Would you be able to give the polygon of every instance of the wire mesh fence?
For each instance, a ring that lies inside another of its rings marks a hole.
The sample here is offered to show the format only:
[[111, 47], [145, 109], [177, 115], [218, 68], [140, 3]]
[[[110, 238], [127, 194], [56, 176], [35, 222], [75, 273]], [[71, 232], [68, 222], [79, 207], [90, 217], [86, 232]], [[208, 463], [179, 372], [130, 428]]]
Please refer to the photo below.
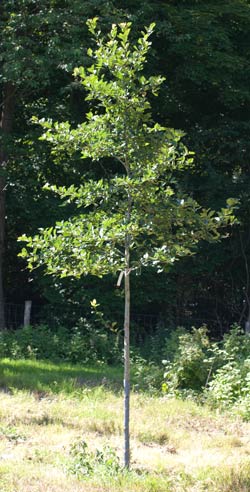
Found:
[[[25, 303], [5, 303], [5, 316], [6, 328], [15, 330], [27, 324], [34, 325], [45, 325], [52, 329], [63, 327], [71, 329], [84, 319], [90, 323], [94, 320], [93, 315], [85, 311], [83, 307], [67, 304], [63, 305], [51, 304], [46, 304], [40, 305], [32, 303], [28, 323], [25, 319]], [[198, 327], [204, 324], [207, 325], [212, 336], [222, 336], [228, 329], [228, 323], [223, 324], [217, 319], [213, 319], [208, 316], [201, 317], [187, 316], [184, 314], [177, 319], [159, 314], [131, 312], [131, 324], [133, 340], [136, 344], [142, 343], [147, 337], [167, 328], [171, 330], [175, 327], [180, 326], [187, 328], [194, 326]], [[123, 312], [110, 312], [102, 318], [108, 323], [114, 324], [118, 330], [122, 331], [123, 327]]]
[[[85, 318], [91, 321], [91, 315], [82, 308], [82, 310], [79, 306], [50, 304], [40, 305], [32, 304], [30, 315], [29, 324], [34, 325], [41, 324], [45, 324], [52, 328], [66, 325], [70, 328], [81, 319]], [[24, 325], [25, 311], [25, 303], [21, 304], [11, 303], [5, 303], [5, 318], [6, 328], [11, 329], [18, 329]], [[154, 314], [131, 313], [131, 323], [139, 325], [146, 330], [152, 330], [157, 324], [159, 320], [159, 316]], [[110, 322], [114, 322], [121, 328], [123, 324], [123, 313], [119, 312], [112, 313], [109, 313]]]
[[16, 329], [22, 326], [23, 326], [24, 320], [24, 304], [5, 303], [5, 322], [6, 328], [11, 329]]

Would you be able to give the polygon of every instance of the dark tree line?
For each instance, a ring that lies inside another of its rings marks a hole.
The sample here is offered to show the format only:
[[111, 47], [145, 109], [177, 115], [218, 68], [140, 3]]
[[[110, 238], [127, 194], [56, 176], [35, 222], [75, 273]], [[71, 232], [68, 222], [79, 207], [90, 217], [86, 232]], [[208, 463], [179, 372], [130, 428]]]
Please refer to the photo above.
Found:
[[[31, 276], [17, 255], [20, 248], [16, 238], [23, 233], [34, 233], [38, 227], [50, 225], [57, 219], [62, 219], [70, 214], [70, 208], [60, 207], [58, 199], [42, 188], [47, 181], [64, 185], [80, 183], [83, 163], [77, 154], [72, 161], [65, 155], [53, 162], [47, 145], [39, 141], [40, 129], [30, 122], [32, 115], [75, 123], [80, 121], [84, 106], [83, 88], [72, 77], [73, 68], [86, 60], [86, 50], [89, 45], [86, 23], [87, 18], [97, 15], [105, 32], [113, 22], [132, 21], [136, 36], [146, 24], [156, 21], [153, 47], [147, 67], [148, 73], [160, 73], [167, 78], [158, 98], [152, 100], [153, 113], [164, 125], [185, 130], [185, 142], [195, 153], [195, 164], [185, 177], [181, 186], [204, 206], [219, 209], [229, 196], [239, 200], [236, 212], [237, 221], [218, 244], [199, 244], [195, 255], [180, 261], [169, 271], [156, 276], [155, 271], [142, 272], [135, 280], [132, 311], [159, 315], [173, 325], [207, 322], [217, 336], [235, 321], [243, 324], [250, 319], [249, 258], [249, 241], [250, 175], [249, 171], [250, 57], [250, 6], [248, 1], [155, 1], [100, 1], [46, 1], [41, 4], [32, 0], [2, 0], [0, 8], [0, 88], [1, 92], [0, 175], [0, 326], [4, 326], [3, 300], [21, 302], [29, 297], [36, 303], [52, 302], [63, 305], [67, 302], [88, 310], [90, 299], [97, 298], [108, 317], [122, 309], [122, 299], [118, 291], [114, 303], [113, 292], [116, 279], [107, 277], [105, 287], [94, 278], [78, 280], [61, 280], [46, 277], [38, 270]], [[91, 167], [84, 163], [84, 172], [92, 172]], [[101, 165], [96, 171], [101, 178], [103, 170]]]

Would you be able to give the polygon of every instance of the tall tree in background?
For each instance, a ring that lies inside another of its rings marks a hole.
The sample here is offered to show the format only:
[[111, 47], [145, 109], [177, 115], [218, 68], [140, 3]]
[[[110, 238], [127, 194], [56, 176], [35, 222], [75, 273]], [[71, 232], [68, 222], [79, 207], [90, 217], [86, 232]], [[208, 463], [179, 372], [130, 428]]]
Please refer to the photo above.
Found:
[[[249, 315], [249, 303], [250, 295], [248, 273], [250, 261], [249, 207], [250, 173], [249, 159], [250, 147], [249, 133], [250, 129], [249, 117], [250, 107], [250, 66], [249, 62], [250, 50], [250, 6], [248, 0], [223, 0], [219, 2], [199, 0], [168, 2], [140, 2], [141, 16], [153, 15], [157, 25], [157, 34], [155, 58], [153, 62], [156, 66], [160, 66], [162, 74], [168, 73], [168, 86], [157, 107], [165, 124], [165, 115], [170, 125], [178, 125], [186, 132], [185, 143], [196, 152], [196, 165], [186, 174], [183, 186], [186, 192], [192, 192], [194, 197], [206, 207], [219, 208], [227, 196], [237, 197], [240, 201], [237, 213], [238, 221], [230, 231], [227, 239], [214, 245], [201, 244], [197, 255], [193, 258], [189, 258], [180, 266], [176, 265], [173, 271], [173, 280], [176, 279], [176, 292], [180, 302], [177, 310], [180, 314], [175, 323], [187, 324], [207, 322], [209, 326], [214, 325], [213, 335], [218, 336], [232, 323], [245, 321]], [[189, 321], [184, 315], [188, 311]]]
[[[223, 216], [199, 207], [198, 203], [179, 189], [176, 174], [184, 172], [192, 162], [191, 156], [181, 142], [182, 133], [154, 123], [148, 98], [157, 94], [164, 79], [159, 76], [144, 77], [143, 72], [151, 43], [148, 39], [152, 33], [154, 25], [146, 29], [135, 45], [129, 42], [131, 23], [125, 23], [113, 26], [107, 38], [103, 37], [97, 26], [97, 18], [88, 21], [89, 30], [95, 38], [96, 48], [87, 52], [94, 62], [89, 68], [78, 67], [74, 72], [84, 86], [91, 109], [86, 115], [85, 121], [73, 129], [67, 121], [62, 123], [49, 121], [40, 122], [46, 130], [42, 138], [51, 143], [53, 154], [57, 156], [66, 151], [70, 156], [79, 150], [83, 159], [91, 159], [93, 163], [108, 158], [104, 163], [105, 178], [93, 180], [87, 179], [82, 186], [61, 187], [51, 186], [50, 188], [68, 202], [75, 202], [80, 211], [66, 221], [57, 222], [54, 228], [43, 229], [36, 237], [22, 237], [27, 243], [27, 248], [22, 250], [22, 257], [28, 257], [29, 269], [44, 264], [48, 273], [62, 276], [78, 277], [89, 274], [100, 276], [110, 273], [119, 274], [118, 285], [124, 275], [125, 310], [124, 315], [124, 371], [125, 413], [124, 429], [125, 443], [125, 466], [129, 467], [129, 414], [130, 380], [129, 344], [130, 334], [130, 272], [149, 266], [161, 270], [170, 266], [179, 258], [189, 254], [200, 240], [216, 240]], [[231, 213], [229, 208], [222, 213], [229, 218]]]
[[[86, 19], [95, 12], [110, 20], [113, 14], [113, 7], [112, 2], [90, 0], [85, 2], [77, 0], [69, 1], [46, 0], [41, 3], [31, 0], [3, 0], [0, 4], [0, 329], [5, 328], [4, 309], [4, 290], [3, 267], [11, 269], [10, 265], [6, 266], [6, 257], [3, 259], [7, 241], [6, 234], [6, 196], [10, 179], [10, 164], [15, 160], [17, 169], [21, 168], [27, 160], [24, 151], [20, 152], [17, 142], [29, 153], [29, 148], [23, 141], [30, 142], [32, 138], [32, 132], [27, 131], [29, 112], [28, 108], [34, 105], [45, 111], [49, 99], [62, 90], [70, 92], [71, 74], [73, 68], [85, 55]], [[37, 161], [34, 167], [39, 176]], [[66, 109], [61, 106], [60, 113]], [[26, 173], [24, 168], [19, 174]]]
[[0, 123], [0, 128], [2, 135], [2, 142], [0, 142], [0, 329], [3, 329], [5, 326], [4, 303], [3, 280], [3, 263], [5, 243], [5, 216], [6, 214], [5, 205], [6, 180], [5, 176], [8, 157], [6, 147], [4, 141], [11, 133], [13, 125], [14, 113], [14, 108], [15, 90], [13, 84], [9, 81], [3, 84], [2, 99], [2, 103]]

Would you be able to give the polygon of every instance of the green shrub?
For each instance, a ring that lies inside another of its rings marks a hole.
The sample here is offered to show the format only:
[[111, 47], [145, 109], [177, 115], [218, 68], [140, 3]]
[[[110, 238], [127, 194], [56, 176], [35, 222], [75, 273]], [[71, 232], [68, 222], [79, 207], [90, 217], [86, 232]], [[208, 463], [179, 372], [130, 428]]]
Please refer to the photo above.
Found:
[[122, 351], [119, 342], [117, 333], [113, 332], [105, 327], [100, 327], [94, 326], [84, 319], [81, 319], [76, 327], [72, 331], [69, 345], [67, 348], [67, 359], [71, 362], [78, 363], [82, 362], [97, 361], [105, 362], [109, 364], [120, 362], [122, 357]]
[[244, 390], [242, 395], [236, 400], [232, 408], [231, 412], [232, 412], [236, 414], [245, 420], [250, 421], [250, 383], [248, 379], [246, 386], [245, 384], [246, 391]]
[[[179, 346], [179, 337], [187, 332], [184, 327], [178, 327], [175, 329], [163, 326], [162, 323], [159, 323], [156, 328], [153, 334], [146, 336], [142, 346], [140, 344], [140, 355], [147, 360], [151, 360], [156, 364], [160, 365], [163, 358], [167, 359], [172, 360]], [[139, 329], [137, 326], [137, 332]]]
[[245, 360], [249, 356], [250, 352], [250, 336], [244, 333], [244, 331], [236, 324], [232, 326], [232, 327], [229, 333], [225, 334], [223, 339], [222, 346], [223, 357], [225, 361], [234, 360], [240, 362]]
[[34, 326], [30, 326], [13, 331], [8, 330], [0, 332], [0, 357], [9, 357], [15, 359], [25, 358], [26, 359], [37, 359], [62, 360], [74, 363], [97, 362], [116, 363], [121, 360], [122, 352], [117, 341], [117, 334], [102, 327], [98, 327], [89, 323], [86, 319], [80, 319], [77, 326], [72, 330], [68, 330], [62, 327], [52, 330], [45, 325]]
[[232, 405], [238, 400], [246, 397], [249, 390], [248, 376], [250, 368], [250, 337], [244, 333], [240, 327], [235, 324], [220, 342], [211, 342], [208, 336], [206, 327], [193, 328], [191, 332], [178, 333], [177, 345], [174, 345], [174, 351], [173, 356], [163, 361], [165, 368], [163, 390], [167, 393], [177, 394], [179, 393], [184, 394], [188, 391], [204, 392], [204, 396], [217, 405], [224, 406]]
[[139, 390], [144, 390], [149, 391], [152, 393], [159, 392], [163, 381], [163, 372], [164, 372], [162, 367], [150, 361], [146, 361], [146, 360], [138, 355], [132, 355], [131, 359], [132, 365], [132, 380], [134, 384], [134, 389]]
[[228, 363], [218, 370], [206, 391], [206, 398], [207, 402], [224, 410], [228, 410], [239, 415], [246, 420], [250, 420], [250, 359], [247, 359], [241, 363], [234, 361]]
[[72, 460], [68, 468], [69, 472], [77, 476], [77, 478], [82, 479], [93, 475], [110, 476], [116, 476], [122, 469], [118, 458], [113, 448], [106, 446], [101, 450], [89, 451], [87, 443], [83, 440], [79, 440], [74, 443], [71, 447], [70, 452]]
[[223, 362], [220, 368], [216, 371], [205, 392], [207, 400], [216, 406], [226, 409], [231, 408], [245, 418], [250, 419], [250, 337], [243, 332], [239, 326], [233, 326], [230, 332], [224, 336], [220, 351], [220, 355]]
[[40, 325], [33, 327], [30, 326], [13, 331], [5, 331], [0, 333], [0, 353], [1, 357], [10, 357], [15, 359], [24, 358], [30, 359], [34, 358], [41, 359], [50, 359], [55, 360], [64, 358], [66, 349], [70, 336], [68, 332], [63, 328], [55, 332], [50, 330], [47, 326]]
[[185, 389], [199, 391], [205, 386], [209, 375], [212, 363], [209, 356], [212, 349], [212, 345], [207, 334], [207, 328], [204, 326], [198, 329], [193, 328], [191, 332], [182, 332], [178, 337], [178, 345], [176, 344], [175, 352], [173, 356], [173, 360], [165, 359], [163, 363], [165, 367], [163, 390], [168, 393], [174, 393]]

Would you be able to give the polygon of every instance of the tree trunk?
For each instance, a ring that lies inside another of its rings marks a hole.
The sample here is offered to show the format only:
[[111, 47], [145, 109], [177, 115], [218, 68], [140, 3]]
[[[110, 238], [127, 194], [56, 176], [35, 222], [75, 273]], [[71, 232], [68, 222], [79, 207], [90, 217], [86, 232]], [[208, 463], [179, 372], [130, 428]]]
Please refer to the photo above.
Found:
[[248, 317], [245, 323], [245, 333], [248, 335], [250, 335], [250, 312], [249, 299], [248, 301]]
[[130, 417], [130, 279], [129, 256], [129, 244], [127, 244], [125, 250], [126, 269], [125, 270], [125, 300], [124, 323], [124, 462], [125, 468], [129, 468], [130, 464], [130, 433], [129, 429]]
[[[0, 150], [0, 330], [5, 328], [4, 300], [3, 275], [4, 254], [5, 246], [5, 203], [6, 177], [7, 154], [4, 141]], [[14, 87], [10, 82], [4, 84], [2, 100], [2, 110], [1, 114], [0, 127], [3, 139], [11, 133], [13, 124], [14, 114]]]
[[[4, 303], [3, 280], [3, 261], [4, 251], [5, 229], [5, 177], [0, 175], [0, 330], [3, 330], [5, 327], [5, 318]], [[1, 173], [1, 168], [0, 171]]]

